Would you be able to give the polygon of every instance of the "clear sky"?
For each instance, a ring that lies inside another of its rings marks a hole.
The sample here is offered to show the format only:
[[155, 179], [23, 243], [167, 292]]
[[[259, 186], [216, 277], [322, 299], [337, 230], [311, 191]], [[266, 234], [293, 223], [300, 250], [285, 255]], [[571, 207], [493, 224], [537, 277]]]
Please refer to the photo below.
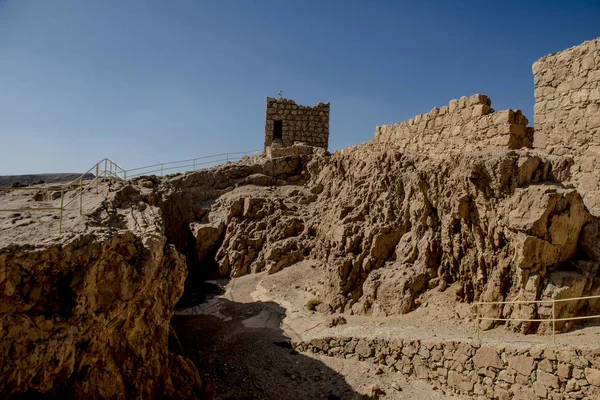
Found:
[[283, 90], [284, 96], [306, 106], [331, 101], [330, 151], [371, 139], [376, 125], [402, 121], [466, 94], [483, 93], [491, 97], [494, 109], [521, 108], [533, 124], [533, 79], [530, 65], [540, 57], [600, 36], [600, 1], [428, 1], [238, 0], [0, 0], [0, 175], [49, 172], [81, 172], [106, 156], [127, 168], [230, 151], [262, 149], [264, 136], [265, 98]]

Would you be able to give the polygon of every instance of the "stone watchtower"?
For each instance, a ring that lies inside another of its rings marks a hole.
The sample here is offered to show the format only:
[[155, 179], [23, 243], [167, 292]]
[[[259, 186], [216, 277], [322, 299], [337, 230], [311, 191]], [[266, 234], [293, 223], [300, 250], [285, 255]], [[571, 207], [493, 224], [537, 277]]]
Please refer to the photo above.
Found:
[[323, 148], [327, 150], [328, 146], [330, 103], [319, 103], [314, 107], [298, 105], [292, 100], [281, 98], [278, 99], [267, 97], [265, 135], [265, 148], [270, 146], [285, 147], [293, 145], [296, 142], [302, 142], [309, 145]]

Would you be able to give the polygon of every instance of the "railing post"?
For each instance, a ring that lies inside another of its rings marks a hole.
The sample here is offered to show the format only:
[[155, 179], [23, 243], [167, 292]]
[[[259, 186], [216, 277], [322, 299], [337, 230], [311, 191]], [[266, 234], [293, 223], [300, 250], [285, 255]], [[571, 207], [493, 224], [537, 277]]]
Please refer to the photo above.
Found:
[[128, 180], [127, 179], [127, 171], [125, 170], [123, 170], [124, 177], [124, 181]]
[[96, 194], [100, 193], [99, 192], [99, 164], [96, 164], [96, 179], [97, 183], [96, 188]]
[[109, 160], [105, 159], [104, 175], [106, 177], [107, 170], [108, 166], [108, 161]]
[[555, 339], [555, 321], [556, 323], [555, 314], [555, 299], [553, 299], [552, 304], [552, 336], [553, 344], [556, 344]]
[[64, 189], [65, 188], [61, 189], [61, 204], [60, 208], [59, 227], [59, 236], [62, 232], [62, 226], [63, 214], [64, 196]]
[[193, 171], [197, 170], [196, 169], [196, 161], [194, 158], [193, 163]]
[[229, 153], [226, 153], [226, 162], [229, 162]]
[[80, 215], [82, 215], [82, 206], [83, 188], [83, 179], [80, 179]]
[[161, 164], [161, 176], [163, 176], [163, 164]]
[[477, 336], [477, 340], [479, 341], [480, 339], [480, 335], [479, 316], [479, 303], [476, 303], [476, 316], [475, 320]]

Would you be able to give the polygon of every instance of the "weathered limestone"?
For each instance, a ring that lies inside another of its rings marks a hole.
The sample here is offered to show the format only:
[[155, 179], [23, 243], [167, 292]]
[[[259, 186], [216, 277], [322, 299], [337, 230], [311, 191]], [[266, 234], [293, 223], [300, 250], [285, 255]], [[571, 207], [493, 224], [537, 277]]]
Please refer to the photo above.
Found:
[[375, 139], [386, 143], [391, 143], [405, 151], [415, 153], [442, 153], [450, 151], [472, 151], [495, 148], [514, 149], [532, 146], [533, 134], [532, 128], [527, 128], [528, 119], [518, 110], [508, 110], [495, 112], [490, 108], [491, 102], [487, 95], [476, 94], [467, 98], [463, 96], [458, 100], [451, 100], [449, 105], [441, 108], [433, 108], [429, 113], [418, 115], [412, 119], [392, 125], [377, 126], [375, 133]]
[[13, 243], [0, 248], [0, 397], [4, 399], [19, 398], [121, 399], [138, 398], [168, 399], [177, 398], [205, 398], [207, 388], [190, 360], [169, 350], [170, 324], [173, 308], [183, 291], [187, 272], [185, 259], [167, 240], [163, 234], [159, 208], [142, 201], [143, 187], [114, 182], [105, 200], [92, 212], [85, 216], [87, 228], [81, 235], [70, 232], [41, 244]]
[[543, 57], [533, 65], [535, 92], [534, 122], [535, 126], [534, 146], [552, 154], [573, 157], [574, 165], [571, 170], [571, 179], [584, 198], [585, 203], [594, 215], [600, 215], [600, 129], [600, 37], [566, 50]]
[[365, 337], [325, 337], [291, 343], [296, 350], [340, 358], [354, 358], [379, 365], [391, 371], [429, 381], [447, 392], [466, 394], [478, 399], [570, 399], [574, 398], [597, 399], [600, 395], [600, 353], [596, 351], [550, 346], [527, 348], [502, 345], [485, 345], [472, 341], [453, 341], [433, 339], [421, 340], [396, 338], [392, 339]]
[[329, 121], [330, 103], [319, 103], [313, 107], [298, 105], [292, 100], [281, 98], [277, 99], [268, 97], [267, 100], [265, 132], [265, 149], [273, 144], [274, 140], [275, 121], [280, 121], [282, 129], [281, 145], [285, 147], [290, 146], [297, 142], [301, 142], [309, 145], [323, 148], [327, 150], [328, 146], [329, 128]]

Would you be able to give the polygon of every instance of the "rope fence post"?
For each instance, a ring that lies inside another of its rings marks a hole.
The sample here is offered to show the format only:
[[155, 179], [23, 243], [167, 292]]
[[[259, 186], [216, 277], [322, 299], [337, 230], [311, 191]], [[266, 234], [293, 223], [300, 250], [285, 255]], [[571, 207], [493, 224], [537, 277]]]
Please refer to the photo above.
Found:
[[80, 191], [79, 189], [80, 195], [80, 203], [79, 201], [80, 209], [80, 215], [82, 215], [82, 207], [83, 189], [83, 179], [80, 179]]
[[61, 204], [60, 208], [59, 225], [59, 236], [62, 232], [62, 228], [63, 214], [64, 206], [63, 208], [64, 202], [64, 189], [65, 188], [61, 189]]
[[99, 192], [99, 164], [96, 164], [96, 179], [97, 183], [96, 186], [96, 194], [100, 193]]
[[552, 338], [553, 344], [556, 344], [555, 337], [555, 324], [556, 320], [555, 313], [555, 301], [553, 298], [552, 305]]
[[480, 338], [480, 327], [479, 314], [480, 316], [479, 309], [479, 303], [476, 303], [476, 316], [475, 320], [477, 336], [477, 339], [479, 342]]

